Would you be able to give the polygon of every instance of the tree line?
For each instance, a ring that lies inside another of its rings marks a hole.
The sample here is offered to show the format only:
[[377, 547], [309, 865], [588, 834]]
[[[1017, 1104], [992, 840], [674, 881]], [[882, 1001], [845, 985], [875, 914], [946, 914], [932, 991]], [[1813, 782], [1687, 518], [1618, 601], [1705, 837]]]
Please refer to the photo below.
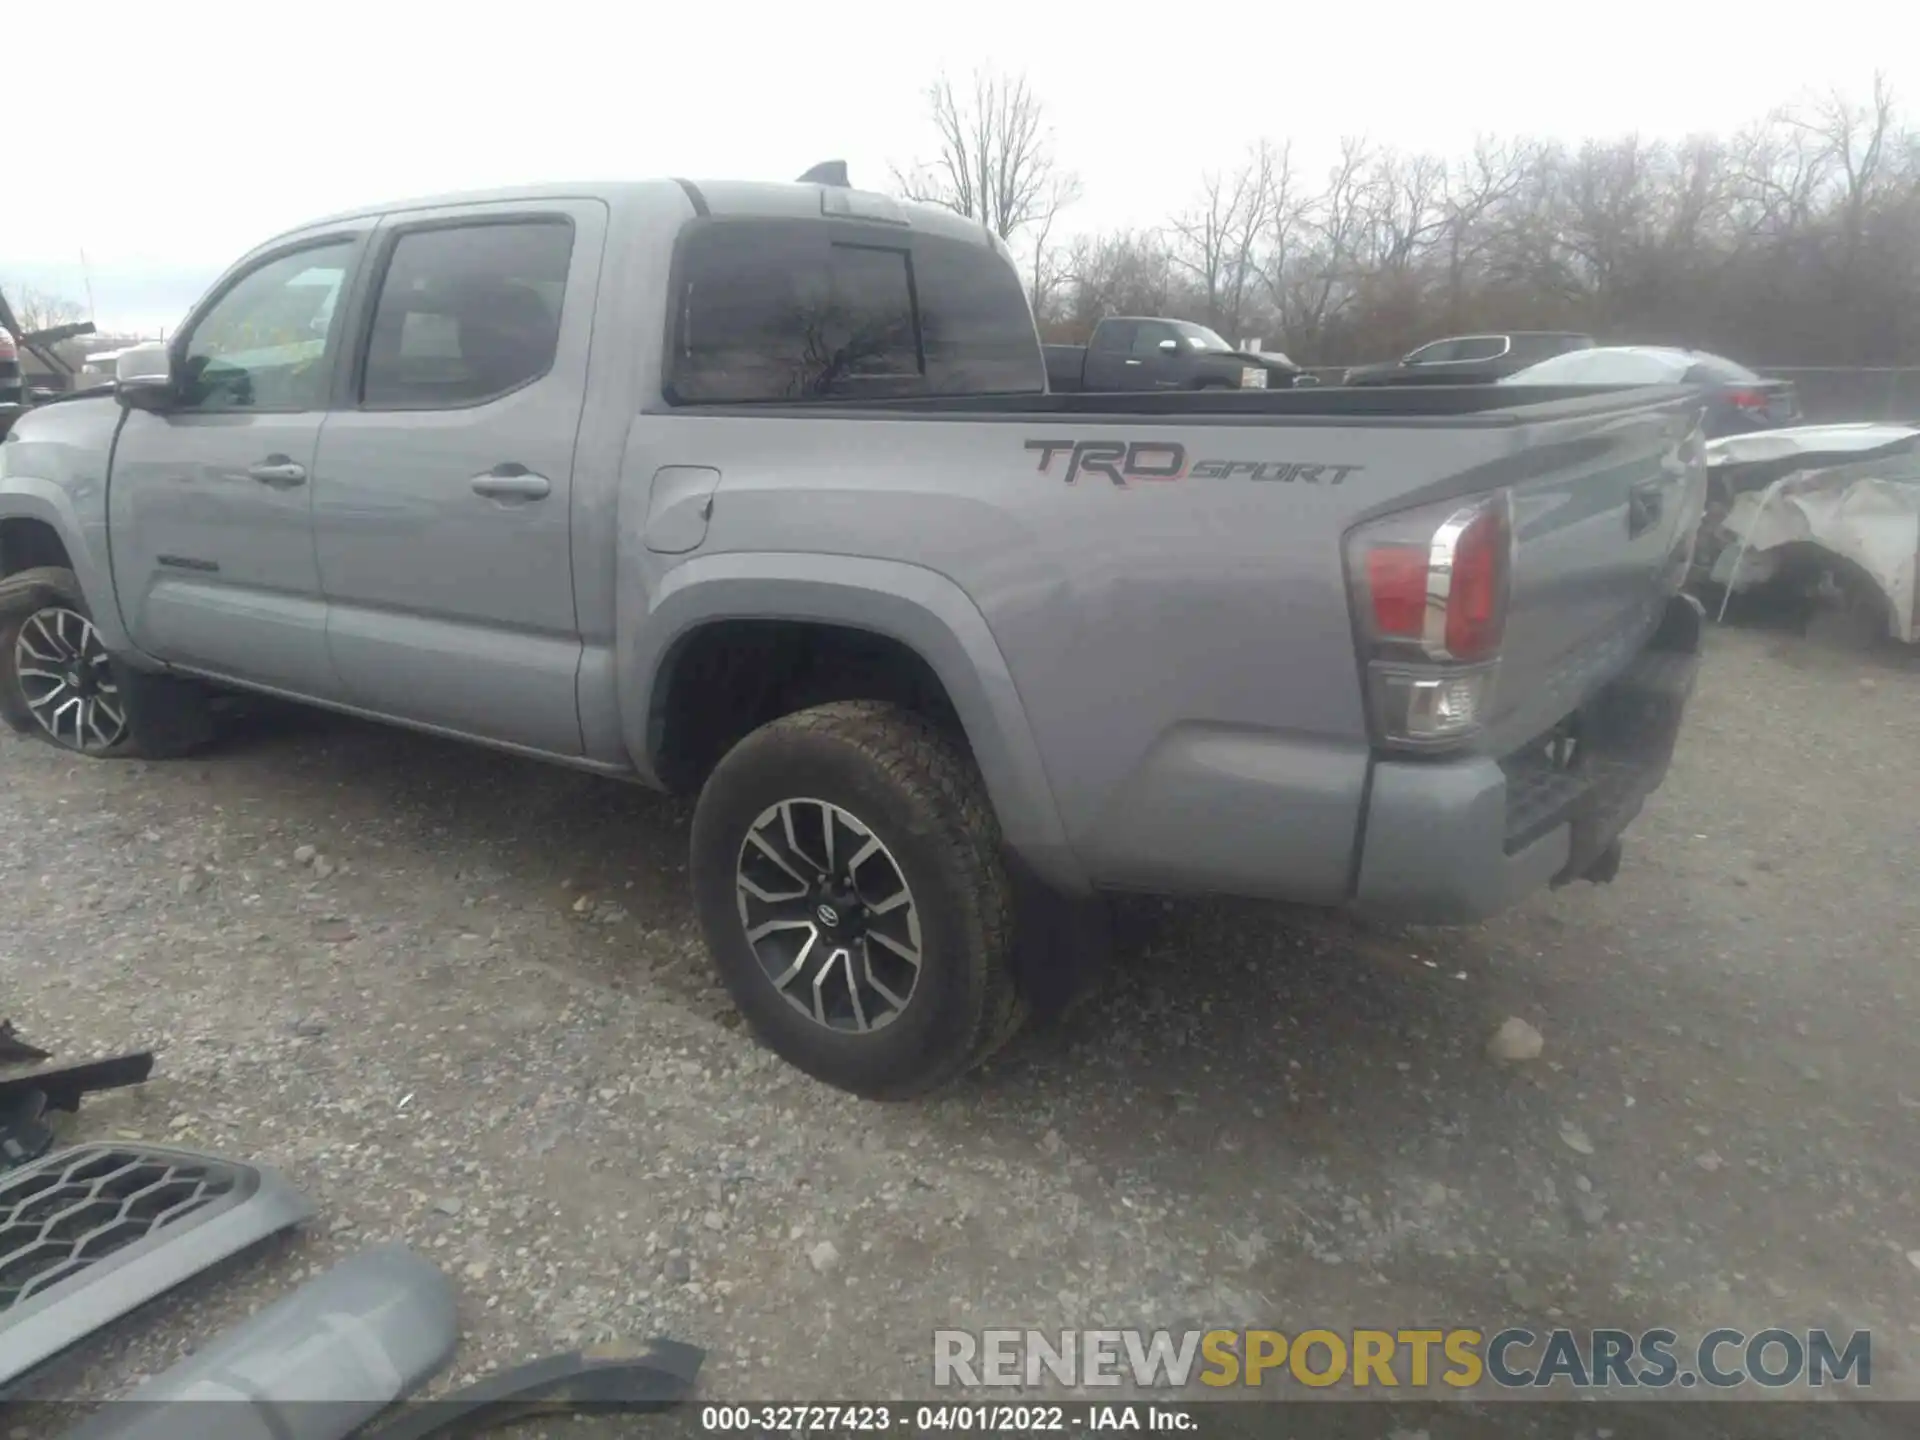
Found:
[[1424, 341], [1449, 334], [1522, 329], [1578, 329], [1618, 343], [1678, 344], [1725, 353], [1754, 364], [1920, 365], [1920, 132], [1904, 120], [1883, 78], [1865, 99], [1837, 93], [1785, 107], [1732, 133], [1668, 141], [1632, 136], [1573, 145], [1521, 137], [1486, 137], [1467, 156], [1431, 156], [1346, 137], [1324, 173], [1298, 164], [1289, 141], [1264, 140], [1199, 176], [1190, 200], [1155, 226], [1061, 238], [1081, 186], [1054, 148], [1043, 104], [1024, 78], [983, 71], [965, 88], [943, 78], [928, 89], [934, 156], [894, 171], [899, 191], [982, 220], [1020, 255], [1044, 337], [1078, 343], [1105, 314], [1153, 314], [1205, 322], [1232, 340], [1254, 336], [1305, 365], [1334, 365], [1396, 357]]

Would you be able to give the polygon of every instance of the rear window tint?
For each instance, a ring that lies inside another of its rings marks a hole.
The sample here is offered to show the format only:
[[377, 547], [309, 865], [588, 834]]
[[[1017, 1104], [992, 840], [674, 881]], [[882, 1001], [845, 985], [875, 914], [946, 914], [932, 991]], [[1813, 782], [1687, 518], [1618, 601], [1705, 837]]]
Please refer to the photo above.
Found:
[[722, 221], [690, 231], [681, 256], [675, 336], [668, 371], [668, 399], [680, 404], [1042, 391], [1045, 368], [1017, 273], [989, 248], [899, 233], [841, 239], [842, 227], [791, 221]]

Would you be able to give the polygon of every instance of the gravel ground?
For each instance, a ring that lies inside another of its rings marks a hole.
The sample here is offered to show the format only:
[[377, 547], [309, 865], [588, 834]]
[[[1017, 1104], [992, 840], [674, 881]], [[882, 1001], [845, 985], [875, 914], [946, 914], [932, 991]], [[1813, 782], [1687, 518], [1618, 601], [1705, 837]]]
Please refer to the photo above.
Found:
[[[1920, 1396], [1919, 1070], [1912, 1017], [1920, 939], [1911, 766], [1920, 737], [1920, 669], [1752, 632], [1718, 631], [1673, 776], [1634, 829], [1617, 883], [1540, 896], [1493, 924], [1461, 931], [1400, 931], [1258, 905], [1127, 903], [1122, 964], [1105, 994], [931, 1104], [873, 1107], [813, 1085], [756, 1048], [708, 975], [685, 895], [686, 808], [603, 781], [389, 730], [313, 716], [255, 725], [206, 757], [167, 765], [87, 763], [0, 732], [0, 1013], [64, 1057], [152, 1046], [160, 1055], [150, 1084], [87, 1101], [71, 1138], [159, 1137], [276, 1164], [319, 1201], [314, 1224], [91, 1341], [40, 1381], [42, 1395], [111, 1396], [356, 1247], [404, 1237], [458, 1281], [464, 1340], [443, 1385], [585, 1340], [666, 1333], [710, 1347], [709, 1396], [824, 1400], [926, 1395], [934, 1327], [1440, 1324], [1833, 1325], [1874, 1331], [1875, 1393]], [[1545, 1034], [1540, 1059], [1497, 1066], [1484, 1046], [1509, 1016]]]

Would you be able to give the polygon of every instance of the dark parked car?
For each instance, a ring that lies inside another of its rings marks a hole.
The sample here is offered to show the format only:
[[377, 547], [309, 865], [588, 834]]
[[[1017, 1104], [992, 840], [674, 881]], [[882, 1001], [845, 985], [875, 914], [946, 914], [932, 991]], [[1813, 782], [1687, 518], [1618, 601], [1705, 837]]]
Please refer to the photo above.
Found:
[[1730, 359], [1704, 352], [1668, 347], [1616, 346], [1561, 355], [1505, 377], [1500, 383], [1511, 385], [1564, 386], [1620, 386], [1679, 385], [1703, 387], [1710, 399], [1705, 421], [1708, 438], [1796, 424], [1801, 416], [1793, 383], [1764, 377]]
[[1592, 336], [1571, 332], [1514, 332], [1443, 338], [1421, 346], [1398, 361], [1354, 367], [1345, 371], [1344, 385], [1415, 384], [1487, 384], [1533, 364], [1567, 352], [1593, 348], [1596, 343]]
[[1099, 321], [1087, 346], [1051, 345], [1044, 347], [1049, 388], [1052, 392], [1290, 388], [1302, 371], [1283, 355], [1240, 351], [1212, 329], [1190, 322], [1165, 318], [1111, 317]]
[[24, 401], [24, 377], [17, 346], [12, 338], [5, 329], [0, 329], [0, 406], [21, 406]]

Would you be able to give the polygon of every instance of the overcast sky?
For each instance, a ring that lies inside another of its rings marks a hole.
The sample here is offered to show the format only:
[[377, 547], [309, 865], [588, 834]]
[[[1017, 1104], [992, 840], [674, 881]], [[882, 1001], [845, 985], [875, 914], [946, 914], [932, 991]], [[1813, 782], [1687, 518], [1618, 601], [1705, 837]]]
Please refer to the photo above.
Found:
[[1046, 104], [1059, 154], [1083, 179], [1074, 228], [1154, 224], [1191, 196], [1203, 169], [1228, 167], [1254, 137], [1289, 138], [1308, 169], [1323, 171], [1342, 134], [1455, 154], [1489, 131], [1567, 138], [1730, 130], [1810, 91], [1868, 92], [1876, 64], [1890, 77], [1907, 113], [1920, 109], [1920, 7], [1841, 0], [1825, 5], [1533, 4], [1267, 0], [1223, 6], [1050, 0], [802, 4], [443, 4], [426, 0], [185, 8], [139, 0], [25, 0], [5, 22], [7, 158], [0, 177], [0, 284], [31, 284], [91, 302], [101, 328], [170, 326], [220, 268], [251, 244], [312, 217], [359, 203], [520, 181], [685, 176], [788, 179], [822, 158], [848, 159], [855, 184], [888, 184], [888, 163], [930, 153], [924, 89], [943, 69], [960, 81], [988, 60], [1024, 73]]

